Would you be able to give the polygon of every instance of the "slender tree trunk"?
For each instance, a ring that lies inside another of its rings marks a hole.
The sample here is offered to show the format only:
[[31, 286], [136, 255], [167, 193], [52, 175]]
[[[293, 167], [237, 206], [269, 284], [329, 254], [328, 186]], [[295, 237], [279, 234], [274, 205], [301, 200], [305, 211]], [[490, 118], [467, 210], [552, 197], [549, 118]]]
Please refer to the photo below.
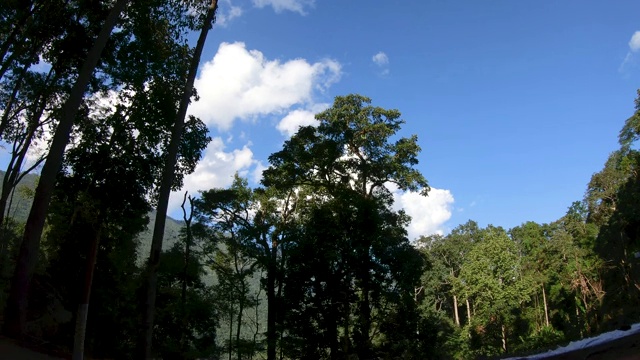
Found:
[[328, 315], [327, 324], [327, 336], [329, 341], [330, 355], [330, 360], [338, 360], [340, 357], [339, 351], [338, 332], [338, 325], [336, 317], [336, 304], [332, 301], [332, 309], [327, 309], [327, 317]]
[[369, 266], [367, 263], [365, 271], [367, 270], [363, 277], [362, 296], [364, 297], [360, 303], [360, 317], [358, 325], [361, 338], [356, 346], [359, 359], [370, 359], [372, 356], [371, 352], [372, 346], [370, 339], [371, 318], [369, 282], [368, 273]]
[[78, 308], [76, 317], [75, 336], [72, 360], [82, 360], [84, 357], [84, 347], [89, 304], [90, 296], [95, 269], [102, 226], [102, 216], [100, 213], [99, 220], [98, 229], [91, 242], [89, 251], [87, 255], [86, 264], [85, 279], [82, 296]]
[[[346, 360], [350, 357], [350, 303], [345, 303], [346, 309], [344, 322], [343, 347], [343, 355]], [[351, 284], [352, 279], [351, 278], [351, 274], [347, 271], [347, 284]]]
[[276, 272], [275, 259], [272, 259], [267, 273], [267, 339], [267, 360], [276, 360], [276, 344], [277, 340], [276, 323], [276, 313], [277, 309], [275, 289], [275, 280]]
[[457, 296], [455, 295], [453, 295], [453, 303], [454, 317], [455, 323], [458, 327], [460, 326], [460, 322], [458, 309], [458, 305]]
[[468, 320], [468, 323], [470, 326], [472, 318], [471, 316], [471, 312], [470, 305], [468, 297], [466, 300], [466, 304]]
[[63, 108], [63, 116], [58, 125], [36, 189], [34, 199], [26, 224], [22, 242], [11, 284], [9, 296], [5, 310], [5, 317], [4, 330], [7, 335], [14, 337], [22, 337], [24, 333], [27, 315], [28, 292], [32, 275], [37, 263], [41, 236], [57, 176], [62, 163], [65, 148], [68, 143], [72, 127], [86, 88], [112, 31], [129, 0], [118, 0], [110, 12], [102, 28], [81, 69], [77, 80]]
[[545, 321], [547, 328], [550, 324], [549, 321], [548, 306], [544, 284], [543, 284], [542, 288], [543, 296], [544, 307], [545, 317]]
[[507, 352], [506, 332], [506, 328], [505, 325], [503, 325], [501, 326], [502, 340], [502, 344], [503, 352]]
[[241, 358], [241, 351], [240, 340], [243, 314], [246, 297], [246, 286], [245, 279], [242, 273], [243, 267], [239, 265], [238, 253], [236, 249], [233, 253], [234, 257], [234, 264], [235, 274], [237, 275], [240, 282], [240, 293], [238, 298], [238, 302], [239, 310], [237, 318], [236, 339], [235, 343], [236, 347], [237, 359], [240, 360]]
[[217, 0], [213, 0], [211, 6], [208, 10], [191, 62], [188, 75], [176, 120], [173, 127], [160, 187], [150, 254], [147, 266], [147, 274], [146, 297], [144, 319], [144, 337], [142, 341], [143, 357], [147, 359], [151, 358], [152, 342], [155, 311], [155, 303], [157, 287], [157, 274], [161, 252], [169, 198], [174, 179], [174, 174], [187, 110], [193, 91], [193, 87], [203, 48], [217, 8]]
[[230, 307], [229, 318], [229, 329], [228, 350], [228, 360], [232, 360], [233, 350], [232, 351], [233, 337], [233, 326], [234, 320], [233, 322], [234, 316], [233, 309], [233, 305], [232, 303]]
[[[239, 311], [237, 317], [236, 339], [235, 344], [236, 342], [236, 347], [237, 359], [240, 360], [241, 358], [241, 354], [240, 337], [241, 333], [242, 319], [244, 308], [244, 298], [241, 298], [239, 302]], [[244, 297], [245, 287], [244, 280], [241, 279], [242, 284], [241, 285], [241, 296]]]
[[256, 350], [257, 338], [260, 331], [259, 314], [260, 294], [260, 290], [259, 288], [257, 295], [256, 293], [255, 312], [255, 320], [256, 328], [254, 333], [253, 334], [253, 341], [252, 350], [250, 354], [250, 359], [253, 359], [254, 354]]
[[[185, 223], [186, 236], [185, 241], [184, 264], [182, 278], [181, 301], [181, 306], [182, 324], [180, 344], [183, 355], [187, 350], [188, 317], [186, 312], [187, 296], [187, 282], [189, 262], [191, 254], [191, 245], [192, 239], [191, 228], [191, 224], [193, 216], [193, 200], [186, 191], [184, 197], [181, 207], [183, 211], [183, 219]], [[190, 211], [188, 216], [185, 206], [188, 199], [190, 206]]]

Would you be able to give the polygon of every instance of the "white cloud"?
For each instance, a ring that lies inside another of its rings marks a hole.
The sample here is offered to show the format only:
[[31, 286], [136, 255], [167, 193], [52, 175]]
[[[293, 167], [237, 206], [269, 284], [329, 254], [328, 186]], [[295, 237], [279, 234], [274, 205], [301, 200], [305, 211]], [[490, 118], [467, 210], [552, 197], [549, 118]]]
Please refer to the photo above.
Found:
[[254, 169], [252, 175], [252, 179], [254, 183], [259, 183], [262, 179], [264, 170], [265, 170], [269, 167], [265, 165], [260, 161], [257, 161]]
[[389, 59], [385, 52], [380, 51], [372, 57], [372, 60], [375, 65], [380, 69], [379, 74], [385, 76], [383, 75], [387, 75], [390, 73], [389, 66]]
[[629, 44], [630, 51], [635, 52], [640, 51], [640, 31], [636, 31], [632, 36], [630, 40], [628, 46]]
[[384, 66], [389, 64], [389, 60], [387, 55], [383, 52], [379, 52], [373, 56], [372, 59], [375, 64], [379, 66]]
[[195, 171], [191, 174], [185, 177], [183, 188], [177, 192], [172, 192], [169, 203], [169, 213], [179, 209], [185, 192], [186, 191], [193, 195], [197, 195], [199, 190], [206, 190], [214, 188], [225, 188], [232, 184], [234, 174], [238, 172], [241, 176], [245, 177], [249, 176], [250, 171], [253, 166], [261, 167], [263, 165], [254, 159], [254, 155], [248, 145], [240, 149], [235, 149], [229, 152], [225, 152], [224, 140], [219, 137], [215, 137], [210, 143], [204, 152], [203, 158], [196, 167]]
[[216, 20], [215, 24], [220, 26], [225, 27], [234, 19], [241, 16], [243, 13], [242, 7], [232, 5], [231, 0], [224, 0], [224, 5], [219, 7], [216, 13]]
[[255, 7], [262, 8], [268, 6], [272, 7], [277, 14], [283, 11], [289, 11], [296, 12], [302, 15], [306, 15], [307, 13], [305, 10], [306, 7], [313, 7], [316, 0], [252, 0]]
[[635, 32], [634, 32], [628, 44], [629, 50], [626, 55], [618, 69], [619, 72], [623, 73], [628, 65], [633, 65], [634, 61], [635, 53], [638, 53], [640, 50], [640, 30]]
[[284, 62], [277, 60], [267, 60], [259, 50], [247, 50], [244, 43], [235, 43], [222, 43], [213, 59], [203, 64], [195, 85], [201, 100], [190, 105], [190, 113], [199, 117], [210, 126], [215, 126], [222, 130], [228, 130], [236, 119], [250, 119], [260, 115], [284, 112], [294, 105], [311, 104], [314, 91], [323, 91], [340, 79], [341, 67], [335, 60], [326, 59], [312, 64], [303, 59], [295, 59]]
[[301, 126], [315, 125], [319, 124], [314, 115], [328, 108], [331, 104], [322, 103], [313, 105], [310, 110], [304, 109], [297, 109], [290, 112], [278, 123], [277, 128], [281, 133], [289, 137], [296, 133]]
[[440, 189], [432, 188], [427, 197], [421, 195], [417, 192], [402, 192], [397, 190], [393, 192], [395, 201], [394, 206], [397, 209], [404, 209], [407, 214], [411, 216], [412, 220], [408, 228], [408, 238], [412, 241], [420, 236], [445, 233], [444, 223], [451, 218], [454, 198], [450, 191], [445, 189]]

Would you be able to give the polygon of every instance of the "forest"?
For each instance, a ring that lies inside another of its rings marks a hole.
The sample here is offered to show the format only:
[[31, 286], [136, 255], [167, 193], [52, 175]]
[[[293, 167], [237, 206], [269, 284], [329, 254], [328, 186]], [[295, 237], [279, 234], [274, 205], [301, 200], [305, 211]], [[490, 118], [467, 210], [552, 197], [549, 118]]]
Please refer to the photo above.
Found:
[[[626, 120], [620, 118], [619, 148], [611, 154], [601, 170], [586, 180], [585, 197], [567, 205], [566, 215], [548, 224], [527, 221], [511, 229], [490, 225], [483, 227], [471, 220], [444, 235], [407, 236], [408, 214], [393, 207], [392, 188], [429, 196], [429, 182], [416, 168], [421, 150], [417, 135], [399, 136], [404, 121], [399, 111], [375, 106], [372, 99], [356, 94], [337, 96], [330, 107], [316, 115], [319, 126], [303, 126], [268, 158], [269, 165], [258, 188], [237, 173], [230, 187], [203, 189], [197, 194], [184, 192], [181, 219], [166, 218], [170, 192], [182, 189], [185, 176], [193, 172], [210, 140], [206, 124], [186, 112], [190, 103], [199, 99], [193, 84], [207, 36], [216, 19], [217, 1], [189, 0], [5, 0], [0, 7], [0, 138], [7, 156], [0, 192], [0, 318], [3, 335], [63, 357], [81, 358], [248, 359], [456, 359], [495, 358], [516, 354], [531, 354], [640, 321], [640, 90]], [[33, 66], [41, 62], [51, 64], [46, 70]]]

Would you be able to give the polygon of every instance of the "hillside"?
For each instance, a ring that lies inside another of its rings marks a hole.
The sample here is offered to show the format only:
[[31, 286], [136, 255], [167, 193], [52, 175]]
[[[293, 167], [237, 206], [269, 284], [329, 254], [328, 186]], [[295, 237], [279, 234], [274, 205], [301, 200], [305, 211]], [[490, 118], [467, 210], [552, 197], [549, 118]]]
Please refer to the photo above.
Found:
[[[10, 207], [9, 216], [20, 222], [26, 221], [32, 201], [33, 192], [39, 178], [36, 174], [27, 174], [18, 185], [12, 199], [10, 197]], [[4, 178], [5, 171], [0, 171], [0, 178]], [[2, 184], [0, 182], [0, 189], [2, 188]]]
[[[34, 174], [27, 174], [19, 184], [10, 203], [10, 207], [9, 216], [18, 222], [26, 222], [29, 212], [33, 197], [33, 193], [35, 189], [39, 176]], [[152, 230], [156, 215], [154, 210], [149, 215], [150, 220], [146, 230], [139, 235], [140, 244], [138, 248], [139, 260], [139, 264], [149, 254], [152, 234]], [[168, 216], [165, 227], [163, 249], [167, 249], [176, 242], [182, 223]], [[0, 178], [4, 177], [5, 172], [0, 170]]]

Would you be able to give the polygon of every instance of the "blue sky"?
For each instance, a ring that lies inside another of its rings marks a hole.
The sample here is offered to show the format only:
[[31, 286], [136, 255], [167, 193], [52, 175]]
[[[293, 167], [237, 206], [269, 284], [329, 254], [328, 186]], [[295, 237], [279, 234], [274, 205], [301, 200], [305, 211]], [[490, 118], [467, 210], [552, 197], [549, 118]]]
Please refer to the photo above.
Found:
[[[398, 207], [405, 207], [414, 220], [409, 231], [410, 237], [436, 232], [444, 233], [469, 219], [510, 228], [526, 221], [549, 222], [560, 218], [572, 202], [581, 199], [591, 175], [601, 169], [609, 153], [617, 148], [617, 132], [634, 110], [636, 91], [640, 86], [640, 3], [636, 0], [484, 0], [359, 1], [353, 0], [220, 0], [218, 22], [210, 33], [196, 84], [201, 99], [188, 110], [208, 123], [213, 140], [196, 172], [185, 180], [185, 189], [191, 191], [228, 186], [237, 170], [256, 185], [269, 155], [278, 150], [299, 124], [313, 124], [313, 114], [329, 106], [335, 96], [356, 93], [371, 97], [374, 105], [400, 110], [406, 123], [402, 135], [417, 134], [422, 150], [419, 167], [434, 189], [426, 200], [414, 194], [397, 194]], [[178, 216], [182, 194], [173, 194], [170, 214]]]
[[560, 218], [572, 202], [582, 198], [591, 174], [600, 170], [609, 153], [616, 149], [617, 134], [625, 119], [632, 115], [636, 90], [640, 85], [640, 36], [631, 39], [640, 28], [640, 1], [598, 1], [428, 0], [424, 1], [252, 0], [220, 0], [219, 22], [210, 33], [197, 86], [203, 99], [191, 109], [209, 124], [214, 139], [198, 172], [187, 183], [187, 188], [227, 186], [234, 171], [240, 171], [255, 182], [269, 154], [279, 149], [297, 123], [310, 123], [311, 114], [327, 106], [336, 95], [357, 93], [371, 97], [376, 106], [400, 109], [406, 122], [402, 134], [417, 134], [422, 150], [419, 167], [435, 190], [426, 202], [406, 194], [397, 196], [400, 205], [411, 207], [416, 226], [409, 234], [449, 230], [469, 219], [510, 228], [526, 221], [547, 222]]

